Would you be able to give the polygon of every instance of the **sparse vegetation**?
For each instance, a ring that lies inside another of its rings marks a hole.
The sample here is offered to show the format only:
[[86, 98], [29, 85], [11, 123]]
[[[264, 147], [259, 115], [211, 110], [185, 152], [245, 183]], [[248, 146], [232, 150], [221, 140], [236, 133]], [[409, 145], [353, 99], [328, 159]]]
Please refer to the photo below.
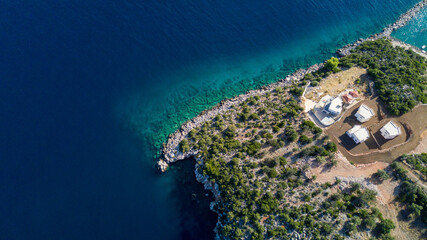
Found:
[[402, 160], [409, 164], [412, 168], [418, 171], [426, 177], [427, 177], [427, 153], [421, 153], [423, 154], [413, 155], [404, 155], [402, 156]]
[[185, 139], [181, 141], [179, 145], [180, 151], [182, 152], [186, 152], [190, 150], [190, 147], [187, 140]]
[[[427, 193], [407, 176], [408, 171], [403, 168], [400, 163], [396, 162], [392, 162], [394, 163], [390, 165], [393, 169], [396, 176], [401, 182], [397, 199], [402, 203], [406, 204], [407, 210], [415, 217], [420, 217], [423, 222], [427, 224]], [[401, 158], [405, 160], [409, 157], [405, 155]], [[414, 159], [421, 155], [414, 155]]]
[[[304, 157], [324, 163], [334, 163], [333, 155], [337, 150], [337, 146], [326, 138], [318, 138], [324, 133], [312, 122], [304, 119], [300, 114], [302, 109], [294, 100], [285, 97], [286, 91], [276, 90], [276, 98], [280, 100], [280, 105], [266, 96], [258, 97], [256, 109], [250, 99], [228, 113], [232, 117], [219, 116], [189, 134], [188, 139], [180, 144], [181, 150], [197, 149], [204, 163], [199, 171], [211, 181], [218, 184], [222, 200], [214, 207], [220, 216], [221, 225], [218, 229], [219, 234], [225, 238], [235, 239], [250, 235], [253, 239], [274, 238], [287, 238], [292, 231], [306, 231], [311, 237], [327, 239], [338, 234], [342, 228], [348, 228], [348, 233], [354, 234], [362, 229], [362, 223], [371, 226], [372, 219], [365, 222], [358, 211], [370, 211], [370, 206], [375, 198], [375, 192], [353, 185], [350, 190], [343, 191], [336, 189], [339, 195], [319, 194], [328, 190], [335, 186], [331, 184], [318, 185], [314, 181], [317, 177], [307, 178], [303, 173], [311, 167], [306, 164], [298, 167], [297, 162]], [[282, 155], [275, 156], [274, 153], [284, 147], [295, 148], [287, 158]], [[346, 221], [333, 222], [318, 219], [334, 218], [342, 216]], [[253, 121], [251, 115], [258, 110], [263, 108], [263, 114], [258, 114], [259, 120]], [[287, 203], [291, 198], [302, 203], [297, 205]]]
[[389, 179], [391, 177], [383, 170], [380, 169], [373, 175], [382, 181]]
[[422, 77], [426, 71], [426, 59], [418, 55], [411, 50], [406, 50], [400, 47], [393, 47], [390, 41], [385, 39], [381, 39], [374, 41], [369, 41], [365, 42], [356, 48], [351, 55], [341, 58], [340, 63], [341, 66], [349, 66], [358, 65], [368, 69], [368, 74], [372, 76], [379, 96], [386, 104], [389, 111], [396, 115], [400, 115], [409, 111], [419, 102], [426, 103], [427, 99], [426, 88], [427, 84], [426, 79]]
[[[418, 102], [426, 102], [425, 81], [419, 77], [425, 70], [425, 61], [409, 51], [392, 48], [387, 39], [362, 44], [353, 54], [342, 59], [332, 58], [327, 61], [324, 68], [312, 74], [307, 74], [303, 80], [288, 87], [279, 87], [265, 95], [253, 96], [210, 121], [191, 131], [185, 139], [179, 143], [179, 151], [186, 152], [193, 150], [198, 153], [198, 172], [218, 188], [220, 195], [214, 209], [219, 215], [219, 223], [216, 230], [222, 239], [289, 239], [293, 232], [304, 232], [307, 238], [316, 239], [341, 239], [365, 232], [364, 237], [376, 237], [380, 239], [392, 239], [390, 232], [396, 227], [392, 221], [384, 218], [378, 209], [374, 208], [377, 192], [357, 182], [349, 184], [338, 179], [333, 184], [329, 182], [321, 184], [316, 182], [316, 176], [310, 175], [310, 164], [314, 162], [322, 167], [331, 169], [339, 163], [333, 154], [339, 150], [315, 123], [306, 119], [297, 98], [303, 94], [305, 85], [310, 81], [312, 86], [318, 85], [321, 80], [334, 72], [340, 71], [339, 67], [358, 65], [368, 69], [369, 74], [373, 77], [380, 96], [394, 114], [400, 114], [410, 110]], [[397, 162], [392, 164], [393, 174], [380, 169], [372, 176], [382, 181], [390, 179], [390, 175], [397, 176], [402, 182], [399, 195], [399, 201], [406, 203], [413, 216], [425, 219], [427, 215], [426, 194], [417, 186], [408, 179], [406, 170]], [[425, 175], [426, 155], [419, 156], [404, 156], [403, 160]], [[391, 58], [396, 58], [398, 65], [389, 63]]]

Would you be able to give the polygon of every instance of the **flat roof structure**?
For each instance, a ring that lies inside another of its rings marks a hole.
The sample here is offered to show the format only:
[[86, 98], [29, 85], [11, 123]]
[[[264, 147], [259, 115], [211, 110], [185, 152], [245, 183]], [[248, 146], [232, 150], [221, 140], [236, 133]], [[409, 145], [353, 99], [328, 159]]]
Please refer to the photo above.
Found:
[[320, 99], [320, 100], [318, 104], [318, 107], [322, 108], [326, 106], [325, 105], [329, 102], [332, 97], [330, 95], [326, 95], [324, 96]]
[[335, 97], [331, 102], [326, 105], [325, 110], [334, 115], [337, 115], [341, 113], [342, 109], [342, 105], [343, 103], [340, 97]]
[[325, 126], [329, 126], [333, 124], [334, 122], [335, 124], [335, 120], [333, 118], [329, 117], [324, 117], [321, 121], [321, 123]]

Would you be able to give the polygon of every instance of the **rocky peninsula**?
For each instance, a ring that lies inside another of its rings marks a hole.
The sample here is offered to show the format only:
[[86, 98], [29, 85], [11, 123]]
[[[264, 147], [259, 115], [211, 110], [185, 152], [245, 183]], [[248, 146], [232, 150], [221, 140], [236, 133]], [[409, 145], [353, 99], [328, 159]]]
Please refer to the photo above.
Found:
[[[180, 128], [170, 135], [162, 150], [162, 156], [157, 165], [161, 171], [166, 171], [170, 163], [188, 158], [196, 158], [195, 174], [198, 181], [216, 197], [210, 208], [219, 215], [215, 230], [218, 239], [262, 239], [266, 238], [303, 239], [365, 239], [371, 237], [382, 239], [393, 239], [392, 234], [413, 238], [422, 236], [424, 232], [407, 233], [400, 229], [401, 224], [390, 211], [396, 211], [394, 206], [388, 209], [395, 194], [393, 190], [399, 184], [396, 180], [384, 182], [392, 175], [404, 182], [416, 182], [409, 177], [402, 177], [403, 170], [400, 165], [393, 163], [393, 170], [385, 163], [374, 163], [362, 166], [355, 166], [342, 155], [339, 144], [308, 118], [308, 113], [303, 111], [302, 96], [308, 88], [322, 84], [328, 76], [335, 78], [339, 72], [345, 72], [354, 66], [361, 68], [369, 75], [365, 80], [353, 78], [353, 84], [363, 84], [375, 85], [375, 90], [366, 90], [369, 95], [381, 98], [388, 110], [396, 115], [407, 113], [420, 103], [425, 103], [427, 96], [422, 90], [426, 65], [425, 52], [390, 37], [391, 32], [405, 25], [427, 2], [422, 1], [381, 32], [366, 39], [361, 39], [338, 50], [339, 59], [332, 58], [325, 62], [295, 72], [274, 83], [221, 102], [215, 106], [183, 124]], [[401, 66], [408, 71], [400, 71]], [[422, 194], [414, 190], [423, 199]]]
[[249, 98], [255, 96], [267, 93], [272, 91], [278, 87], [283, 87], [291, 85], [293, 83], [300, 81], [306, 74], [314, 72], [325, 66], [322, 62], [321, 64], [316, 64], [306, 69], [301, 69], [275, 83], [268, 85], [256, 90], [251, 90], [246, 93], [231, 99], [225, 100], [220, 103], [211, 109], [204, 111], [197, 116], [183, 124], [180, 129], [177, 130], [168, 137], [168, 141], [164, 145], [162, 151], [162, 157], [158, 162], [159, 169], [163, 172], [165, 171], [170, 163], [190, 157], [196, 156], [197, 152], [191, 151], [184, 153], [180, 152], [178, 146], [181, 141], [186, 137], [191, 130], [201, 126], [207, 121], [209, 121], [219, 114], [226, 112], [234, 106], [240, 104]]
[[[325, 66], [322, 62], [321, 64], [316, 64], [306, 69], [300, 69], [275, 83], [259, 88], [261, 89], [251, 90], [234, 98], [221, 101], [221, 102], [212, 108], [204, 111], [197, 116], [181, 125], [180, 129], [169, 135], [167, 142], [163, 144], [163, 146], [158, 164], [159, 169], [163, 172], [167, 169], [170, 163], [190, 157], [196, 156], [197, 152], [192, 151], [185, 153], [180, 152], [178, 146], [181, 141], [186, 137], [191, 130], [200, 126], [204, 123], [213, 119], [217, 115], [225, 112], [233, 106], [241, 103], [250, 97], [270, 92], [278, 87], [290, 86], [290, 85], [303, 79], [306, 74], [314, 72]], [[398, 20], [384, 28], [382, 32], [372, 35], [365, 39], [358, 39], [355, 43], [349, 44], [337, 50], [337, 54], [341, 57], [349, 55], [351, 51], [361, 44], [366, 41], [371, 41], [383, 38], [390, 38], [390, 34], [394, 31], [406, 25], [406, 23], [410, 20], [423, 8], [427, 5], [427, 0], [423, 0], [408, 11], [400, 16]], [[426, 51], [413, 47], [416, 51], [422, 54], [426, 54]], [[404, 43], [399, 43], [402, 44], [408, 45]]]

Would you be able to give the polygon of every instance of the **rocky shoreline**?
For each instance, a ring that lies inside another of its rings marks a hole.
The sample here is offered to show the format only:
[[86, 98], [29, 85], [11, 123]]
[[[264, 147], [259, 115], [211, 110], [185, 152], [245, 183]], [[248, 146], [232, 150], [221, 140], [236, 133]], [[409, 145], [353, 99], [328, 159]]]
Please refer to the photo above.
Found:
[[[205, 122], [213, 119], [217, 115], [226, 112], [233, 106], [241, 103], [251, 97], [257, 95], [264, 94], [277, 88], [291, 85], [292, 83], [300, 81], [307, 73], [311, 73], [323, 67], [323, 63], [319, 64], [316, 64], [306, 69], [300, 69], [275, 83], [262, 87], [259, 89], [249, 91], [234, 98], [222, 101], [211, 109], [203, 111], [197, 116], [181, 125], [181, 127], [173, 133], [169, 135], [167, 142], [163, 144], [161, 157], [157, 163], [159, 168], [162, 172], [166, 171], [170, 163], [190, 157], [195, 157], [198, 152], [194, 151], [183, 153], [179, 151], [179, 144], [187, 135], [191, 130], [200, 126]], [[371, 41], [386, 37], [390, 39], [390, 34], [394, 31], [402, 27], [411, 19], [423, 8], [427, 5], [427, 0], [423, 0], [417, 4], [407, 12], [401, 15], [397, 21], [389, 25], [380, 33], [375, 34], [365, 39], [359, 39], [354, 43], [346, 45], [337, 51], [337, 54], [342, 57], [350, 54], [351, 50], [355, 48], [365, 41]], [[418, 50], [425, 54], [425, 50]]]
[[[342, 57], [350, 54], [352, 50], [362, 43], [366, 41], [371, 41], [386, 37], [390, 37], [391, 33], [396, 30], [406, 25], [408, 22], [410, 20], [422, 9], [427, 6], [427, 0], [424, 0], [418, 3], [412, 8], [405, 13], [401, 15], [397, 21], [389, 25], [383, 29], [381, 33], [374, 34], [369, 37], [365, 39], [360, 39], [355, 42], [356, 43], [349, 44], [343, 47], [337, 51], [338, 55]], [[422, 50], [421, 51], [425, 53], [425, 52], [426, 51]]]
[[408, 44], [397, 39], [393, 37], [389, 37], [393, 40], [392, 41], [393, 46], [397, 46], [402, 47], [406, 49], [407, 49], [411, 48], [413, 51], [422, 56], [426, 58], [427, 58], [427, 51], [424, 50], [412, 45]]
[[[280, 80], [267, 86], [262, 87], [258, 89], [249, 91], [231, 99], [224, 100], [210, 109], [202, 112], [197, 116], [181, 125], [181, 127], [173, 133], [169, 135], [167, 142], [163, 144], [162, 153], [161, 157], [157, 163], [159, 168], [162, 172], [166, 171], [170, 163], [192, 157], [196, 158], [197, 162], [195, 169], [195, 173], [197, 181], [203, 184], [205, 189], [211, 191], [214, 195], [215, 201], [210, 204], [210, 209], [215, 212], [214, 207], [217, 202], [220, 201], [220, 193], [218, 185], [210, 180], [200, 172], [203, 161], [198, 155], [197, 150], [191, 150], [185, 153], [179, 152], [179, 144], [188, 134], [193, 129], [199, 127], [207, 121], [213, 120], [218, 114], [222, 114], [229, 110], [235, 105], [242, 103], [252, 96], [261, 95], [274, 90], [278, 87], [282, 87], [289, 86], [296, 82], [302, 80], [307, 73], [311, 73], [316, 71], [323, 67], [323, 63], [316, 64], [306, 69], [300, 69]], [[423, 50], [389, 37], [392, 32], [402, 27], [419, 12], [422, 8], [427, 6], [427, 0], [424, 0], [415, 5], [412, 9], [405, 13], [394, 23], [389, 25], [380, 33], [375, 34], [365, 39], [360, 39], [353, 43], [345, 46], [336, 52], [341, 57], [349, 55], [354, 48], [366, 41], [371, 41], [386, 37], [392, 40], [394, 45], [408, 48], [412, 48], [415, 52], [425, 56], [427, 52]], [[299, 233], [294, 231], [292, 234], [292, 239], [306, 239], [308, 236], [304, 233]], [[217, 225], [214, 230], [218, 239], [217, 227], [221, 225], [220, 217], [218, 214], [218, 220]], [[359, 180], [360, 179], [340, 179], [344, 182]], [[371, 188], [373, 186], [366, 186]]]
[[273, 91], [275, 88], [280, 87], [288, 86], [295, 82], [300, 81], [307, 73], [311, 73], [316, 71], [323, 67], [323, 63], [319, 64], [316, 64], [306, 69], [300, 69], [283, 79], [281, 79], [277, 82], [260, 88], [261, 89], [251, 90], [234, 98], [222, 101], [211, 109], [204, 111], [197, 116], [183, 124], [180, 128], [170, 135], [167, 142], [163, 146], [162, 153], [162, 157], [158, 162], [159, 169], [163, 172], [167, 169], [168, 165], [173, 162], [197, 155], [197, 152], [192, 150], [185, 153], [180, 152], [178, 147], [180, 142], [184, 139], [191, 130], [200, 126], [205, 122], [213, 119], [217, 115], [226, 112], [233, 106], [242, 103], [250, 97], [267, 93]]

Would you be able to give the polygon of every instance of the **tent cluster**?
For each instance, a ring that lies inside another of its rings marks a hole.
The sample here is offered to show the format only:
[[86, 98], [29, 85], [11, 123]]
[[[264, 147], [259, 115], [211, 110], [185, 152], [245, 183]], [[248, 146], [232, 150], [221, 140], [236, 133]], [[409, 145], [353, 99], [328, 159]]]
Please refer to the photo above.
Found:
[[[356, 125], [346, 132], [348, 136], [352, 138], [355, 142], [357, 144], [361, 143], [369, 139], [370, 134], [367, 128], [360, 125]], [[389, 140], [394, 138], [400, 135], [401, 133], [400, 127], [395, 123], [393, 121], [389, 121], [388, 123], [383, 126], [380, 130], [381, 134], [385, 139]], [[358, 109], [354, 116], [355, 116], [358, 121], [362, 123], [369, 121], [375, 114], [374, 110], [363, 104], [358, 108]]]

